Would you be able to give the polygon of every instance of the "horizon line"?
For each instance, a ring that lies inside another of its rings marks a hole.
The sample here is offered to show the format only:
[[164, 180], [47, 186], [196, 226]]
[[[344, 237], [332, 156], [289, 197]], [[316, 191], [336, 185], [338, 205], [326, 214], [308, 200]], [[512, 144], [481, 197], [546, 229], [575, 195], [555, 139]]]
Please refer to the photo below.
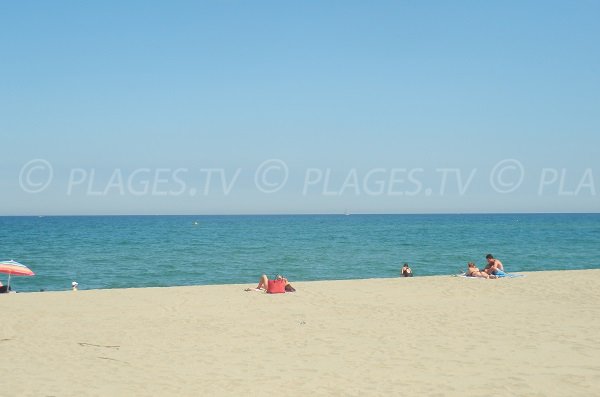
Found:
[[405, 213], [399, 212], [395, 213], [389, 212], [381, 212], [383, 213], [371, 212], [339, 213], [322, 212], [324, 213], [232, 213], [197, 214], [189, 213], [174, 214], [164, 213], [152, 214], [148, 213], [132, 214], [120, 214], [116, 213], [98, 214], [83, 213], [77, 214], [0, 214], [0, 217], [95, 217], [108, 216], [117, 217], [121, 216], [125, 217], [130, 216], [220, 216], [349, 216], [358, 215], [362, 216], [367, 215], [554, 215], [571, 215], [600, 214], [600, 212], [563, 212], [559, 211], [557, 212], [409, 212]]

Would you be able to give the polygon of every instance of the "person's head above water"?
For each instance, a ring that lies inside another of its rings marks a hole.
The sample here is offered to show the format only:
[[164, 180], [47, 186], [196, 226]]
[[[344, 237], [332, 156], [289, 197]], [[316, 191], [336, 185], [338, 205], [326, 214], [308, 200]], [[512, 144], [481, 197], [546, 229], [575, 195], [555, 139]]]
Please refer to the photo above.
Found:
[[403, 267], [406, 268], [410, 267], [409, 266], [409, 264], [408, 263], [404, 263]]

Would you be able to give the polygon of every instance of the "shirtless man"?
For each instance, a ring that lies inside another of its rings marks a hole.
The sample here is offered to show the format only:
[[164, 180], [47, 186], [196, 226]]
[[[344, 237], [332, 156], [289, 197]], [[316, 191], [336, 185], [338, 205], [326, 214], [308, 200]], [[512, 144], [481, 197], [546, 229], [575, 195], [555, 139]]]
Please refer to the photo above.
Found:
[[489, 254], [485, 256], [488, 263], [484, 270], [488, 275], [494, 274], [495, 275], [504, 275], [504, 268], [502, 262], [499, 260], [494, 258], [492, 254]]

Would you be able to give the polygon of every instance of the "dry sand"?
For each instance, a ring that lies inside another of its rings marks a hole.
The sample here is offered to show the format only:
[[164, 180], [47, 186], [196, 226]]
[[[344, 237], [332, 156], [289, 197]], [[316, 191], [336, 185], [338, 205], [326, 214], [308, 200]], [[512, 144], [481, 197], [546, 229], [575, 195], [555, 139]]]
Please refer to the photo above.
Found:
[[600, 270], [528, 273], [523, 279], [477, 280], [445, 276], [395, 279], [294, 283], [299, 292], [277, 295], [242, 291], [247, 285], [235, 285], [5, 294], [0, 297], [0, 308], [3, 319], [0, 336], [0, 388], [2, 395], [21, 396], [213, 396], [228, 395], [349, 396], [600, 396]]

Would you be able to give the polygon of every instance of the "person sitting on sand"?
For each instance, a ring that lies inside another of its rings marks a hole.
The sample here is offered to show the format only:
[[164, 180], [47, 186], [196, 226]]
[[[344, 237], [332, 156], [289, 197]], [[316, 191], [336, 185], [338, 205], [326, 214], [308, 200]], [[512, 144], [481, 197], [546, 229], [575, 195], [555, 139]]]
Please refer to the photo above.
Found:
[[[291, 285], [287, 279], [281, 275], [277, 275], [274, 280], [269, 280], [267, 276], [264, 273], [260, 278], [256, 290], [263, 290], [269, 293], [276, 293], [295, 292], [295, 289]], [[250, 289], [246, 289], [246, 291], [250, 291]]]
[[413, 275], [411, 268], [410, 268], [408, 263], [404, 263], [403, 267], [401, 272], [402, 276], [407, 277], [412, 277]]
[[4, 286], [1, 281], [0, 284], [0, 293], [7, 293], [12, 291], [12, 288], [8, 286]]
[[487, 254], [486, 256], [487, 264], [484, 270], [488, 275], [492, 275], [503, 276], [505, 275], [504, 268], [502, 262], [499, 260], [494, 258], [492, 254]]
[[475, 277], [488, 279], [492, 278], [496, 278], [496, 276], [494, 275], [490, 275], [484, 271], [480, 271], [473, 262], [469, 262], [467, 272], [464, 274], [468, 277]]

